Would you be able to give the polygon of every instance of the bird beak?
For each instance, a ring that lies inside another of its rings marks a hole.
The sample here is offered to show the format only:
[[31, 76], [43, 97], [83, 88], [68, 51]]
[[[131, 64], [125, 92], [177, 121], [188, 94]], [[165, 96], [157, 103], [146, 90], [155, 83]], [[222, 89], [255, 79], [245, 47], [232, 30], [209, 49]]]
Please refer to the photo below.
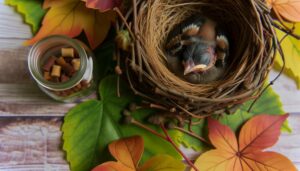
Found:
[[193, 72], [201, 72], [205, 70], [206, 67], [207, 69], [207, 65], [203, 64], [195, 65], [192, 59], [188, 59], [187, 61], [183, 63], [184, 67], [184, 75], [187, 75]]
[[193, 60], [192, 59], [188, 59], [188, 60], [183, 62], [184, 70], [184, 75], [186, 75], [192, 72], [192, 69], [195, 65]]

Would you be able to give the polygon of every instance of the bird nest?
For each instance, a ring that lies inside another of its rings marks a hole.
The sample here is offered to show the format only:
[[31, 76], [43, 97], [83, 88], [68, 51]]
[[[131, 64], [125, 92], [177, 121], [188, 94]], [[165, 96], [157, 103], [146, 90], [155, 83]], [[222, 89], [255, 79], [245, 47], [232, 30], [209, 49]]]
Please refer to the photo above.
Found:
[[[257, 98], [262, 90], [265, 81], [273, 63], [277, 48], [278, 42], [272, 26], [272, 20], [269, 10], [261, 0], [160, 0], [133, 0], [133, 3], [122, 13], [119, 11], [120, 18], [117, 29], [120, 31], [117, 37], [119, 47], [116, 52], [117, 56], [124, 68], [122, 69], [130, 86], [134, 93], [142, 97], [152, 105], [164, 110], [184, 116], [196, 118], [201, 118], [214, 114], [228, 113], [238, 105], [248, 100]], [[168, 68], [167, 61], [166, 45], [169, 33], [180, 23], [188, 18], [196, 15], [201, 15], [206, 16], [222, 24], [228, 32], [228, 36], [230, 43], [230, 50], [226, 68], [221, 79], [207, 83], [199, 84], [191, 83], [177, 76]], [[128, 31], [129, 37], [124, 38], [124, 30]]]

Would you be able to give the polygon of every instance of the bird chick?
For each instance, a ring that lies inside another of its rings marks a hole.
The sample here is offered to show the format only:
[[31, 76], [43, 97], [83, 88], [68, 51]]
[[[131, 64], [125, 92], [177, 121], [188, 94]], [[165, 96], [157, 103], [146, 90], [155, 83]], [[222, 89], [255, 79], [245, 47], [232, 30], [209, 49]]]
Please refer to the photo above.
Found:
[[229, 51], [229, 42], [223, 31], [219, 28], [215, 22], [207, 18], [203, 18], [199, 17], [197, 18], [193, 17], [188, 19], [180, 24], [170, 33], [166, 47], [168, 54], [168, 65], [171, 71], [182, 78], [192, 83], [206, 83], [217, 80], [224, 74], [224, 70]]

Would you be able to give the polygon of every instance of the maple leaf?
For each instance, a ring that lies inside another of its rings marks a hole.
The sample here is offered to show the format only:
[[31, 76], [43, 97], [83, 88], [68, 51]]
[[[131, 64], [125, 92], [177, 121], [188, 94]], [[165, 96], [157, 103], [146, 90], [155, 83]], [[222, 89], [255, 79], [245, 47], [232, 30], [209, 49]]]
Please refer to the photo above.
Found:
[[116, 7], [118, 7], [122, 4], [122, 0], [82, 0], [86, 2], [86, 7], [94, 9], [98, 9], [102, 12], [107, 12], [105, 11], [111, 10]]
[[97, 10], [86, 8], [85, 3], [79, 0], [45, 0], [43, 6], [44, 9], [50, 8], [44, 18], [42, 22], [42, 26], [36, 35], [31, 39], [26, 41], [25, 44], [29, 45], [33, 44], [43, 38], [50, 35], [61, 34], [66, 35], [70, 37], [75, 37], [79, 35], [83, 30], [86, 35], [90, 45], [93, 49], [97, 47], [105, 39], [107, 34], [110, 30], [111, 24], [115, 19], [115, 13], [112, 11], [108, 11], [104, 13], [101, 13]]
[[199, 157], [195, 162], [195, 166], [201, 170], [206, 171], [214, 170], [223, 171], [231, 171], [252, 170], [257, 171], [255, 170], [265, 171], [274, 170], [296, 171], [295, 167], [289, 159], [279, 153], [273, 152], [263, 152], [263, 150], [274, 145], [279, 138], [281, 126], [288, 116], [288, 114], [280, 116], [262, 115], [254, 117], [248, 121], [246, 123], [241, 129], [238, 142], [236, 136], [232, 130], [227, 126], [221, 124], [217, 121], [212, 119], [208, 119], [209, 138], [211, 142], [216, 149], [206, 152]]
[[144, 149], [144, 144], [143, 139], [139, 136], [132, 136], [134, 137], [125, 138], [112, 142], [109, 146], [109, 150], [112, 155], [117, 161], [110, 161], [102, 164], [94, 168], [92, 171], [137, 171], [135, 170], [144, 171], [184, 171], [184, 165], [181, 161], [173, 159], [173, 158], [167, 155], [161, 155], [155, 156], [150, 159], [144, 163], [140, 168], [139, 163], [142, 156]]
[[300, 0], [267, 0], [267, 4], [273, 9], [275, 13], [280, 15], [284, 17], [287, 20], [293, 22], [300, 22]]

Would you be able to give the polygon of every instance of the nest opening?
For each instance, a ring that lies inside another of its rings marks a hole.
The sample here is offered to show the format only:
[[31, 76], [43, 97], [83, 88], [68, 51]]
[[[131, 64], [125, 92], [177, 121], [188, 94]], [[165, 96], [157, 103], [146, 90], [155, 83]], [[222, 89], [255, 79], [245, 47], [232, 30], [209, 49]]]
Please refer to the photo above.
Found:
[[[140, 0], [137, 6], [137, 13], [136, 18], [131, 11], [129, 19], [133, 24], [133, 29], [137, 39], [134, 43], [134, 47], [135, 55], [130, 57], [132, 73], [127, 77], [132, 83], [132, 88], [141, 92], [154, 101], [168, 107], [174, 107], [184, 108], [185, 111], [195, 112], [195, 114], [212, 113], [218, 111], [224, 112], [224, 108], [228, 107], [230, 108], [241, 101], [245, 101], [251, 98], [252, 94], [261, 88], [274, 59], [274, 33], [271, 27], [267, 24], [270, 19], [265, 14], [259, 3], [255, 0], [224, 0], [221, 2], [217, 0], [195, 0], [191, 1], [181, 0], [152, 0], [148, 1]], [[230, 45], [229, 60], [225, 75], [222, 79], [205, 84], [192, 84], [178, 77], [167, 68], [165, 46], [169, 34], [174, 27], [189, 17], [199, 15], [205, 16], [215, 21], [225, 29], [228, 34]], [[136, 79], [136, 76], [143, 78], [143, 81]]]

